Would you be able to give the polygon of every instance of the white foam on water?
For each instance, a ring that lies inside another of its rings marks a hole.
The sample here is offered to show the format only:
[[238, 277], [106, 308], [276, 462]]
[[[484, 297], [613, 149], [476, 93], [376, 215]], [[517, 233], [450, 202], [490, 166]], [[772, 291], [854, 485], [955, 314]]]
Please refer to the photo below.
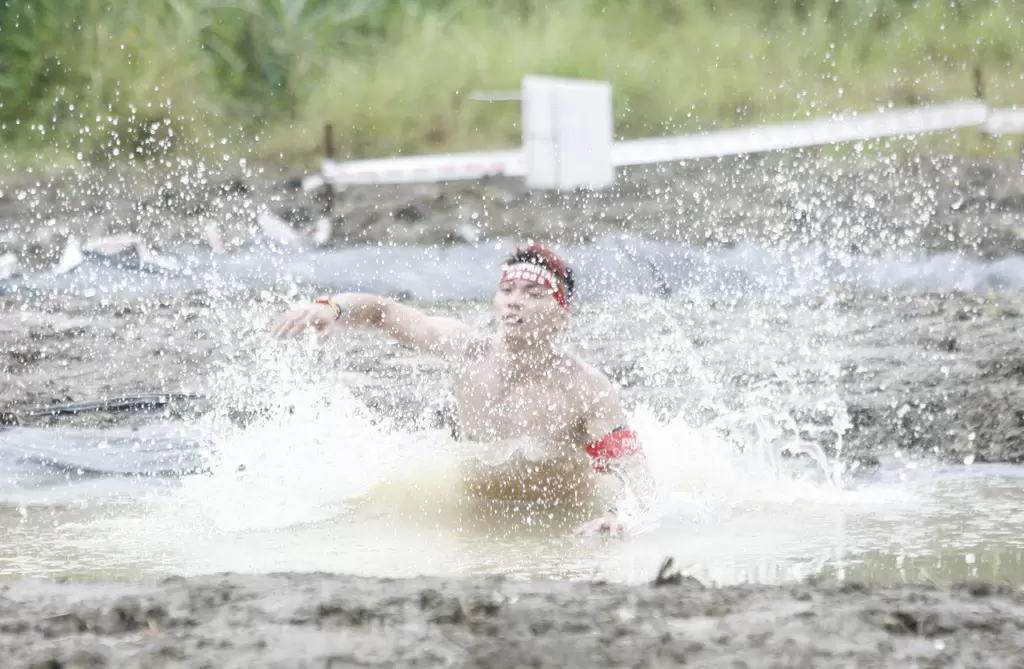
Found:
[[[543, 551], [529, 538], [515, 548], [514, 533], [499, 540], [478, 528], [468, 535], [472, 548], [466, 551], [467, 519], [459, 509], [461, 470], [455, 442], [442, 430], [400, 428], [378, 419], [350, 392], [345, 379], [311, 375], [304, 357], [310, 352], [299, 345], [268, 356], [262, 379], [237, 378], [223, 385], [258, 397], [265, 415], [243, 428], [226, 423], [210, 425], [212, 448], [208, 456], [209, 475], [185, 479], [178, 493], [162, 502], [133, 532], [159, 532], [157, 542], [175, 554], [179, 570], [290, 568], [343, 569], [386, 575], [429, 567], [440, 572], [489, 565], [507, 570], [545, 571], [557, 564], [591, 565], [630, 554], [577, 541], [570, 533], [546, 537]], [[753, 522], [768, 526], [808, 515], [835, 525], [843, 514], [911, 501], [897, 486], [856, 486], [819, 448], [798, 439], [800, 428], [784, 410], [752, 401], [745, 409], [723, 412], [724, 419], [695, 427], [681, 414], [665, 422], [643, 406], [631, 413], [630, 422], [640, 435], [658, 488], [651, 512], [636, 520], [634, 540], [653, 556], [662, 548], [699, 533], [726, 553], [722, 538], [711, 539], [716, 527]], [[384, 546], [393, 548], [391, 557], [367, 561], [364, 556], [379, 555]], [[238, 545], [246, 560], [230, 557], [229, 545]], [[783, 454], [804, 451], [807, 456], [793, 462]], [[534, 546], [533, 555], [523, 555], [523, 546]]]
[[412, 435], [393, 428], [388, 420], [382, 420], [355, 398], [344, 380], [324, 374], [314, 360], [310, 341], [290, 346], [261, 345], [255, 352], [261, 358], [263, 377], [255, 380], [228, 371], [223, 375], [224, 402], [251, 402], [260, 412], [256, 419], [239, 426], [227, 420], [211, 421], [206, 475], [185, 479], [175, 504], [188, 511], [190, 522], [221, 531], [255, 531], [332, 521], [351, 513], [354, 505], [366, 499], [376, 488], [409, 474], [437, 468], [431, 453], [441, 453], [423, 442], [441, 443], [444, 437], [435, 431]]
[[[209, 475], [187, 479], [183, 484], [182, 499], [193, 503], [216, 527], [226, 530], [251, 530], [322, 521], [344, 511], [346, 502], [365, 494], [374, 482], [385, 479], [393, 469], [400, 447], [374, 426], [355, 401], [348, 397], [344, 388], [337, 388], [328, 396], [309, 389], [284, 394], [265, 418], [246, 428], [229, 428], [213, 436], [214, 452], [209, 455]], [[294, 409], [280, 407], [281, 400], [288, 402]]]
[[641, 436], [660, 490], [654, 508], [626, 542], [576, 537], [568, 533], [491, 533], [467, 526], [458, 509], [459, 463], [450, 451], [451, 439], [437, 430], [411, 431], [371, 422], [367, 411], [340, 382], [274, 386], [274, 411], [246, 428], [229, 427], [214, 433], [209, 476], [187, 478], [175, 491], [162, 491], [139, 512], [64, 526], [52, 550], [74, 557], [83, 567], [109, 571], [130, 565], [145, 572], [189, 574], [218, 572], [327, 571], [375, 576], [456, 575], [491, 573], [540, 576], [603, 577], [624, 582], [649, 579], [664, 555], [673, 555], [695, 575], [717, 581], [778, 580], [813, 573], [848, 549], [882, 542], [872, 532], [852, 538], [848, 526], [852, 516], [893, 515], [894, 504], [921, 510], [922, 496], [898, 482], [858, 486], [839, 475], [831, 479], [816, 465], [788, 466], [770, 454], [785, 441], [747, 443], [742, 451], [713, 426], [691, 427], [681, 416], [664, 422], [642, 408], [630, 416]]
[[[200, 424], [211, 447], [206, 455], [207, 474], [185, 478], [171, 494], [163, 489], [137, 514], [102, 520], [63, 534], [78, 554], [96, 554], [95, 560], [141, 564], [161, 573], [205, 573], [221, 571], [332, 571], [381, 576], [494, 572], [581, 576], [600, 573], [617, 580], [648, 578], [662, 556], [670, 553], [709, 569], [712, 577], [727, 581], [744, 560], [756, 566], [769, 559], [806, 568], [840, 554], [847, 545], [844, 526], [849, 517], [922, 501], [898, 484], [859, 484], [821, 450], [816, 440], [800, 437], [822, 426], [803, 425], [795, 418], [794, 403], [803, 403], [799, 375], [783, 381], [781, 391], [760, 385], [722, 388], [702, 368], [694, 350], [671, 331], [663, 340], [642, 343], [648, 375], [675, 368], [682, 359], [716, 417], [698, 425], [684, 411], [667, 419], [643, 405], [630, 412], [630, 422], [640, 435], [658, 488], [651, 512], [637, 519], [632, 539], [620, 543], [576, 538], [570, 530], [540, 531], [551, 510], [522, 513], [490, 531], [460, 505], [462, 490], [461, 445], [442, 430], [401, 427], [365, 407], [350, 390], [355, 379], [329, 371], [313, 338], [281, 344], [256, 335], [245, 353], [260, 363], [256, 374], [225, 368], [214, 384], [227, 406], [261, 410], [259, 417], [239, 426], [222, 413]], [[834, 417], [830, 429], [841, 433], [846, 425], [845, 407], [836, 395], [823, 392], [814, 403]], [[793, 461], [786, 453], [804, 454]]]

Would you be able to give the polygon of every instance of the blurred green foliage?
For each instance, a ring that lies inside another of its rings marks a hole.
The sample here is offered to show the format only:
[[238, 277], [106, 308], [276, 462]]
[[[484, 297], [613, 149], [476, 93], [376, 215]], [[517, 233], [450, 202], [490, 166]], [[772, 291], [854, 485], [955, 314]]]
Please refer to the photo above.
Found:
[[1024, 26], [1024, 6], [990, 0], [498, 0], [233, 0], [0, 0], [0, 137], [8, 145], [67, 149], [97, 156], [142, 154], [170, 149], [209, 149], [226, 140], [254, 142], [261, 152], [300, 159], [317, 153], [324, 122], [336, 125], [342, 150], [351, 156], [515, 145], [518, 140], [518, 110], [514, 104], [472, 101], [467, 94], [478, 88], [516, 88], [523, 74], [536, 73], [606, 79], [613, 83], [619, 135], [637, 136], [806, 117], [832, 112], [964, 98], [974, 94], [973, 68], [983, 67], [987, 95], [994, 104], [1024, 103], [1024, 60], [1018, 42]]

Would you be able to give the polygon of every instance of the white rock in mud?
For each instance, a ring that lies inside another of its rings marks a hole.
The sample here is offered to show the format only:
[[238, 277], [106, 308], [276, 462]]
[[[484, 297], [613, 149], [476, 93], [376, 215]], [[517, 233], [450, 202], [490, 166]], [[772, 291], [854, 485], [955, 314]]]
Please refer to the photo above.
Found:
[[67, 274], [82, 264], [84, 257], [81, 242], [75, 235], [69, 236], [60, 260], [58, 264], [53, 271], [57, 275]]
[[19, 263], [16, 255], [12, 253], [6, 253], [0, 257], [0, 280], [11, 278], [13, 276], [19, 272]]
[[80, 245], [83, 252], [100, 254], [101, 255], [113, 255], [134, 249], [137, 250], [140, 246], [144, 246], [141, 238], [135, 235], [121, 234], [88, 239]]
[[311, 235], [313, 242], [318, 246], [325, 246], [330, 240], [333, 233], [333, 222], [328, 218], [320, 218], [315, 223]]
[[157, 268], [170, 271], [178, 271], [182, 268], [176, 260], [155, 254], [138, 235], [125, 234], [93, 238], [83, 242], [73, 235], [69, 237], [61, 259], [54, 271], [55, 274], [62, 275], [71, 272], [84, 262], [86, 255], [114, 257], [134, 255], [140, 268]]
[[468, 223], [461, 223], [457, 228], [458, 236], [464, 241], [471, 244], [478, 242], [480, 238], [480, 230], [476, 225]]
[[327, 185], [326, 179], [320, 174], [307, 175], [302, 180], [302, 190], [305, 192], [309, 192], [317, 190]]
[[210, 220], [205, 225], [203, 229], [207, 242], [215, 253], [220, 254], [226, 252], [226, 246], [223, 235], [216, 221]]
[[178, 261], [172, 258], [156, 254], [149, 249], [140, 239], [135, 246], [141, 266], [146, 266], [157, 267], [164, 270], [175, 272], [179, 271], [183, 268]]
[[282, 244], [290, 246], [302, 246], [303, 242], [300, 234], [290, 226], [287, 222], [272, 214], [264, 212], [258, 215], [257, 219], [257, 223], [263, 235], [270, 240]]

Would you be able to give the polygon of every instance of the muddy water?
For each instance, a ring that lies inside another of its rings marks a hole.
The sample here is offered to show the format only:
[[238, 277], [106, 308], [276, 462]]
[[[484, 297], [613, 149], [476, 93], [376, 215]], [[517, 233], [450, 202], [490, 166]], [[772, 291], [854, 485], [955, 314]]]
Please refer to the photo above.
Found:
[[[637, 267], [604, 261], [612, 281], [594, 283], [577, 311], [567, 344], [615, 379], [660, 479], [659, 501], [627, 542], [578, 539], [568, 522], [527, 506], [484, 517], [464, 505], [458, 476], [465, 453], [456, 452], [440, 417], [450, 408], [442, 366], [394, 347], [372, 333], [345, 333], [320, 349], [305, 341], [283, 344], [266, 341], [268, 317], [297, 294], [259, 283], [174, 296], [157, 288], [84, 296], [82, 287], [22, 286], [6, 302], [3, 328], [10, 375], [3, 397], [25, 425], [0, 432], [0, 498], [4, 503], [0, 572], [5, 578], [65, 576], [89, 580], [219, 572], [324, 571], [376, 576], [505, 574], [518, 577], [603, 578], [624, 583], [647, 579], [667, 553], [706, 583], [785, 582], [819, 573], [886, 583], [959, 580], [1024, 581], [1024, 496], [1015, 462], [1024, 451], [1018, 421], [1021, 296], [1011, 286], [979, 293], [920, 292], [903, 285], [899, 276], [923, 276], [925, 264], [903, 264], [903, 272], [878, 274], [888, 285], [845, 283], [824, 272], [708, 271], [675, 274], [674, 296], [623, 290], [622, 268]], [[29, 407], [135, 391], [191, 392], [205, 397], [165, 411], [33, 418]], [[406, 262], [406, 285], [421, 292], [421, 307], [489, 328], [487, 305]], [[951, 265], [929, 280], [957, 283], [972, 275]], [[462, 291], [484, 290], [483, 272], [458, 285]], [[444, 291], [454, 302], [422, 302], [423, 293]], [[722, 269], [723, 260], [699, 255], [707, 267]], [[661, 261], [670, 270], [690, 265]]]
[[[785, 583], [820, 574], [881, 584], [928, 581], [943, 584], [969, 579], [1017, 583], [1024, 581], [1024, 525], [1020, 471], [1006, 465], [916, 469], [893, 465], [884, 475], [851, 482], [839, 490], [819, 484], [796, 483], [782, 476], [770, 486], [743, 476], [743, 491], [722, 490], [721, 477], [704, 482], [705, 490], [674, 490], [656, 519], [647, 521], [628, 542], [580, 539], [554, 528], [536, 529], [546, 518], [525, 515], [485, 523], [453, 513], [418, 513], [395, 490], [384, 494], [373, 514], [342, 510], [312, 513], [306, 518], [269, 518], [264, 505], [246, 509], [211, 508], [187, 495], [181, 484], [108, 482], [34, 495], [36, 503], [11, 505], [4, 510], [0, 569], [5, 580], [27, 577], [115, 580], [216, 573], [326, 572], [381, 577], [508, 575], [517, 578], [603, 579], [627, 583], [646, 582], [666, 554], [674, 556], [685, 572], [707, 583]], [[422, 501], [424, 483], [409, 482], [403, 493]], [[67, 501], [58, 505], [41, 501], [58, 496]]]

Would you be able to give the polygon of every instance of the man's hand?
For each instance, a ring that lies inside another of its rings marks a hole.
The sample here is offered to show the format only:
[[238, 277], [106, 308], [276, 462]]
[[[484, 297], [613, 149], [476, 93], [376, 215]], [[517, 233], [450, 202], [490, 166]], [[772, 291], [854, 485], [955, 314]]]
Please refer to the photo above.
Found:
[[628, 527], [622, 522], [612, 513], [609, 513], [604, 516], [584, 524], [576, 529], [576, 534], [582, 536], [608, 536], [620, 538], [625, 538], [628, 533]]
[[307, 305], [298, 307], [288, 311], [276, 319], [271, 328], [271, 335], [278, 339], [288, 339], [296, 337], [309, 327], [313, 328], [322, 335], [335, 321], [335, 311], [329, 305], [317, 303]]

